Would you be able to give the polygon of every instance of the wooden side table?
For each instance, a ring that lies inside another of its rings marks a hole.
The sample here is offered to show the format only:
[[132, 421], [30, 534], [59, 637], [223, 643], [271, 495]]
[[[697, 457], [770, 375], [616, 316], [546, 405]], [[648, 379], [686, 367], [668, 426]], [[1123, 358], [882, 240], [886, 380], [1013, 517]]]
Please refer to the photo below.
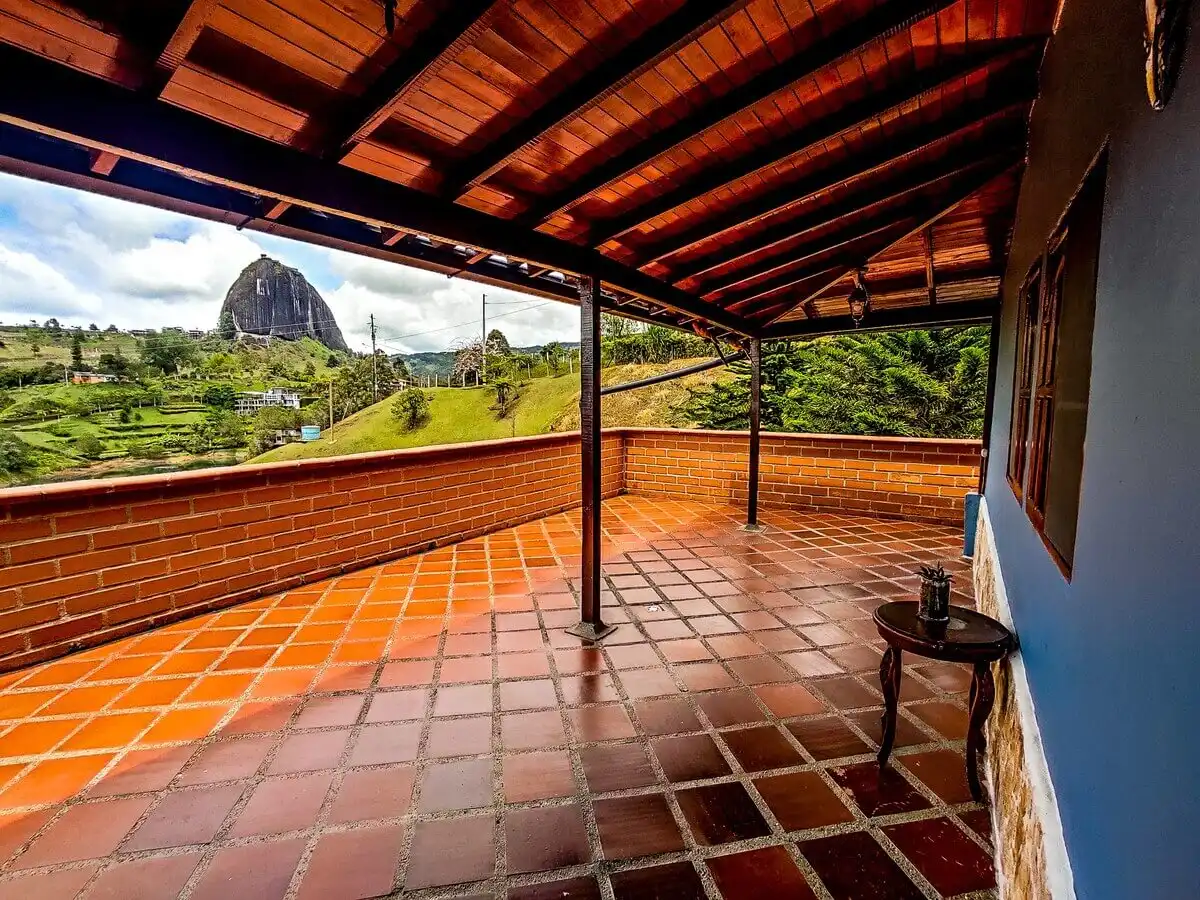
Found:
[[966, 752], [967, 776], [972, 798], [981, 801], [982, 791], [978, 776], [978, 756], [985, 749], [984, 726], [994, 701], [994, 684], [990, 665], [1005, 658], [1016, 646], [1015, 638], [1002, 624], [980, 613], [962, 607], [950, 606], [949, 621], [942, 623], [928, 623], [918, 616], [918, 603], [914, 601], [887, 602], [875, 611], [874, 620], [880, 634], [888, 644], [880, 666], [880, 679], [885, 701], [882, 744], [878, 756], [880, 767], [886, 765], [894, 744], [902, 670], [902, 652], [907, 651], [934, 660], [973, 664], [973, 675], [969, 697], [969, 723]]

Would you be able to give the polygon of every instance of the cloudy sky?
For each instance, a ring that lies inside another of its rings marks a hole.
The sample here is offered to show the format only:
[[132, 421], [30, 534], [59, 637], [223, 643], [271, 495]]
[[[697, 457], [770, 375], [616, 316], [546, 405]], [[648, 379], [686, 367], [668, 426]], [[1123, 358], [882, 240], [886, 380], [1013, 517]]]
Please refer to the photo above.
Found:
[[369, 349], [368, 315], [375, 313], [381, 344], [392, 353], [441, 350], [479, 333], [480, 297], [487, 290], [489, 316], [516, 347], [558, 340], [579, 340], [578, 307], [355, 255], [234, 228], [105, 197], [0, 174], [0, 323], [13, 324], [55, 317], [65, 325], [114, 324], [121, 328], [178, 327], [214, 328], [225, 293], [241, 269], [264, 252], [301, 271], [326, 299], [352, 349]]

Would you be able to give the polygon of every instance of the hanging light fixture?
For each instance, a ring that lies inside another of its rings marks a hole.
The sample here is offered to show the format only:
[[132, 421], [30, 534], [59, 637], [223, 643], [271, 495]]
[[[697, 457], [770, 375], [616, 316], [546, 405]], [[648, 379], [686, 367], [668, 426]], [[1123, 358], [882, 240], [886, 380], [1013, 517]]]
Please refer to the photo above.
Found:
[[856, 327], [860, 326], [870, 308], [870, 295], [865, 283], [865, 268], [860, 267], [856, 270], [854, 278], [854, 286], [848, 300], [850, 315]]

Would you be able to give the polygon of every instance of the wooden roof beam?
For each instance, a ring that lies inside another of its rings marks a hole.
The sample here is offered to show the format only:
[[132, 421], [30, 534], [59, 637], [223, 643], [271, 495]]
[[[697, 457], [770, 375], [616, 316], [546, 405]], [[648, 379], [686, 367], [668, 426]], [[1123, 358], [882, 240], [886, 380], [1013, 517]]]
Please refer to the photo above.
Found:
[[[887, 90], [876, 92], [778, 140], [773, 140], [731, 161], [706, 168], [681, 185], [647, 200], [620, 214], [595, 223], [588, 235], [588, 245], [595, 247], [672, 210], [756, 173], [761, 172], [842, 134], [856, 131], [880, 116], [894, 111], [1002, 59], [1012, 64], [1045, 42], [1022, 39], [1017, 41], [1000, 41], [977, 53], [968, 54], [945, 65], [932, 68]], [[1031, 97], [1037, 85], [1037, 72], [1031, 68], [988, 92], [991, 100], [1012, 103], [1015, 96]], [[772, 72], [788, 71], [787, 66], [777, 66], [756, 80], [773, 80]], [[810, 77], [822, 67], [806, 67], [802, 76], [793, 76], [793, 80]], [[902, 5], [889, 2], [876, 7], [877, 14]], [[727, 100], [737, 92], [732, 91], [719, 102], [741, 102]], [[735, 115], [743, 106], [729, 113]]]
[[[860, 215], [878, 206], [896, 201], [904, 196], [933, 186], [943, 181], [968, 174], [982, 164], [979, 159], [963, 162], [968, 153], [979, 148], [970, 145], [951, 158], [934, 160], [900, 173], [900, 177], [887, 181], [873, 191], [849, 195], [839, 201], [770, 227], [722, 249], [721, 256], [689, 267], [689, 278], [748, 255], [761, 253], [774, 245], [794, 239], [810, 231], [825, 228], [848, 216]], [[776, 255], [758, 261], [701, 285], [700, 293], [719, 291], [782, 266]], [[1023, 130], [1016, 126], [1006, 140], [993, 140], [989, 149], [994, 150], [998, 146], [1008, 148], [1003, 152], [1010, 154], [1017, 149]]]
[[[975, 178], [970, 180], [965, 187], [955, 192], [950, 198], [931, 210], [929, 215], [917, 226], [886, 245], [878, 248], [869, 256], [862, 259], [847, 262], [829, 279], [822, 278], [820, 287], [794, 302], [789, 309], [802, 304], [810, 299], [815, 299], [855, 269], [868, 263], [870, 259], [882, 253], [911, 236], [930, 226], [970, 197], [987, 186], [1019, 164], [1019, 159], [1011, 157], [1005, 162], [998, 162], [987, 167]], [[763, 323], [764, 330], [785, 314], [786, 310], [775, 315]]]
[[513, 228], [509, 222], [348, 167], [324, 160], [215, 122], [203, 116], [126, 89], [11, 46], [0, 44], [0, 82], [24, 85], [22, 90], [0, 92], [0, 120], [33, 132], [58, 137], [92, 149], [106, 150], [199, 180], [388, 229], [401, 230], [495, 252], [512, 260], [542, 263], [560, 271], [595, 276], [619, 290], [744, 333], [747, 323], [710, 303], [594, 251], [538, 232]]
[[513, 0], [458, 0], [416, 37], [413, 44], [353, 103], [325, 140], [324, 155], [342, 159], [359, 143], [365, 140], [401, 106], [409, 96], [433, 78], [464, 48], [490, 27], [496, 17], [507, 10]]
[[922, 233], [922, 240], [925, 257], [925, 271], [928, 301], [931, 306], [937, 303], [933, 250], [933, 227], [929, 224]]
[[456, 200], [475, 184], [483, 181], [506, 166], [511, 159], [550, 130], [573, 118], [619, 91], [653, 67], [714, 27], [730, 15], [748, 4], [749, 0], [689, 0], [655, 25], [642, 32], [624, 47], [550, 100], [535, 112], [502, 135], [482, 150], [448, 170], [441, 195]]
[[176, 71], [183, 63], [191, 49], [198, 39], [209, 17], [219, 4], [219, 0], [191, 0], [179, 22], [164, 45], [154, 59], [152, 74], [148, 77], [146, 88], [149, 93], [160, 94]]
[[[706, 218], [695, 226], [651, 246], [648, 253], [640, 259], [641, 265], [664, 259], [678, 252], [714, 239], [728, 231], [745, 226], [814, 199], [819, 195], [864, 177], [875, 175], [937, 150], [942, 145], [961, 138], [965, 130], [980, 126], [988, 129], [994, 121], [1001, 132], [1009, 128], [1024, 135], [1025, 115], [1032, 93], [1014, 103], [984, 102], [967, 106], [958, 113], [880, 143], [866, 151], [738, 205], [725, 212]], [[722, 246], [711, 253], [673, 267], [671, 281], [678, 281], [707, 270], [726, 258], [727, 247]]]
[[856, 324], [848, 314], [844, 316], [825, 316], [817, 319], [781, 322], [761, 330], [758, 336], [764, 340], [810, 338], [834, 334], [897, 330], [988, 323], [999, 305], [999, 297], [987, 300], [976, 300], [942, 304], [932, 307], [926, 305], [870, 311], [860, 325]]

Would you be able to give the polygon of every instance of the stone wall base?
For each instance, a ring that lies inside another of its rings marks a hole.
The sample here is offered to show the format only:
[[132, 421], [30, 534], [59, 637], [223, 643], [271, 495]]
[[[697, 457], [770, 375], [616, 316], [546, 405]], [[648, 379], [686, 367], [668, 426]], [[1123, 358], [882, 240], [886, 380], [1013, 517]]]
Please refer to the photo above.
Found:
[[[999, 667], [996, 676], [996, 703], [988, 723], [986, 764], [993, 802], [993, 827], [1000, 898], [1004, 900], [1074, 900], [1075, 894], [1055, 797], [1041, 742], [1023, 662], [1018, 652]], [[1014, 627], [996, 552], [985, 501], [980, 508], [974, 564], [974, 578], [978, 610]]]

